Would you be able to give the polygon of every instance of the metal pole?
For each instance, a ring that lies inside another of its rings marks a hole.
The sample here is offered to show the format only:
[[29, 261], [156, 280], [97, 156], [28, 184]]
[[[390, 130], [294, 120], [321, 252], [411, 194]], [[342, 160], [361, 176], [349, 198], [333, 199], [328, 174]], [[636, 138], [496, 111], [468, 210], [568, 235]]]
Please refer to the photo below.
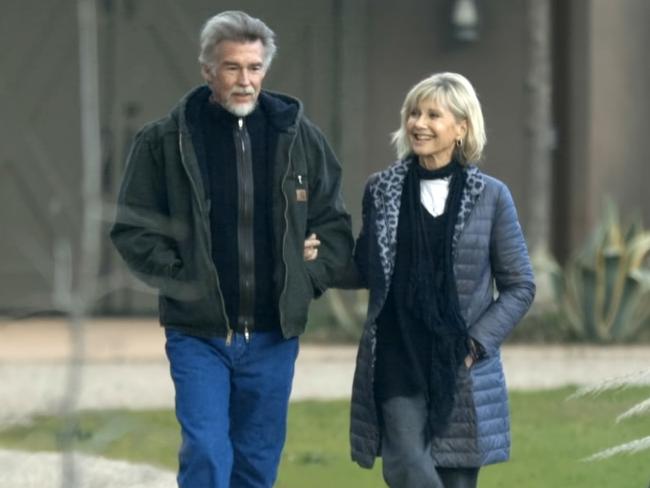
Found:
[[528, 130], [530, 154], [530, 170], [528, 210], [529, 214], [527, 231], [528, 243], [534, 254], [540, 252], [548, 252], [550, 248], [551, 184], [552, 152], [555, 144], [551, 113], [552, 101], [552, 75], [550, 33], [550, 0], [528, 0], [530, 42], [529, 49], [529, 67], [527, 79], [527, 87], [529, 91], [529, 117]]
[[102, 203], [101, 184], [101, 144], [99, 98], [98, 53], [98, 33], [97, 12], [95, 0], [77, 0], [80, 87], [82, 170], [82, 213], [79, 272], [72, 298], [69, 314], [69, 324], [71, 331], [72, 348], [63, 405], [63, 413], [66, 425], [63, 439], [62, 488], [73, 488], [79, 485], [72, 451], [76, 435], [78, 422], [76, 410], [82, 379], [82, 370], [85, 352], [84, 335], [84, 322], [94, 303], [100, 260]]

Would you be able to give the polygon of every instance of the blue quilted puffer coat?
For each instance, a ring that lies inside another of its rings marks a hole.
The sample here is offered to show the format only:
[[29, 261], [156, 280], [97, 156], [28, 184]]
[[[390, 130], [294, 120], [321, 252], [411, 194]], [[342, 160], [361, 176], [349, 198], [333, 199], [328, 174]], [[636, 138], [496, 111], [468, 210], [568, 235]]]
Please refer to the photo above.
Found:
[[[453, 239], [453, 261], [461, 312], [468, 327], [469, 335], [484, 347], [486, 355], [469, 370], [463, 364], [459, 371], [454, 407], [446, 431], [432, 441], [432, 454], [435, 465], [442, 467], [475, 467], [508, 460], [510, 445], [510, 426], [507, 393], [500, 355], [500, 345], [529, 308], [535, 293], [534, 279], [526, 246], [511, 195], [505, 184], [480, 172], [476, 166], [467, 166], [464, 170], [467, 176]], [[353, 460], [363, 467], [370, 468], [381, 451], [381, 438], [373, 389], [377, 319], [387, 297], [395, 262], [397, 227], [402, 186], [411, 160], [402, 160], [368, 179], [363, 199], [363, 226], [356, 245], [355, 260], [360, 280], [370, 290], [368, 312], [357, 356], [352, 397], [350, 435]]]

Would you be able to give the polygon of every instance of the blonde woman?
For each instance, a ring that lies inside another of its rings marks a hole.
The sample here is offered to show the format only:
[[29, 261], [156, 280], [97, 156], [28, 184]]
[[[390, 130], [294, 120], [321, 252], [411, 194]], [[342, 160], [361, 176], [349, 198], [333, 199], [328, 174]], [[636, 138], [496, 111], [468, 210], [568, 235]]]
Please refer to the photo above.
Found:
[[440, 73], [422, 80], [408, 92], [401, 111], [401, 125], [392, 138], [400, 160], [368, 179], [363, 199], [363, 225], [355, 247], [354, 265], [344, 285], [368, 287], [370, 291], [368, 313], [358, 352], [352, 398], [351, 421], [352, 459], [365, 468], [371, 468], [377, 456], [382, 456], [384, 481], [392, 488], [475, 488], [480, 466], [508, 460], [510, 441], [507, 395], [499, 350], [504, 339], [527, 311], [534, 297], [535, 286], [527, 249], [510, 192], [504, 183], [481, 172], [475, 164], [481, 159], [486, 140], [481, 107], [473, 87], [465, 77], [454, 73]]

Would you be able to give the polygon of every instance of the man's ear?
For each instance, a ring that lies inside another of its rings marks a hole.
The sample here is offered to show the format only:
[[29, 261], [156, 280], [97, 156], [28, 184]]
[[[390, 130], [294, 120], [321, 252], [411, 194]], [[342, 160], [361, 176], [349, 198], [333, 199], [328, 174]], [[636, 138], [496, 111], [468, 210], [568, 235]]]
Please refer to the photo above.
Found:
[[211, 67], [205, 64], [201, 64], [201, 74], [203, 78], [206, 82], [210, 82], [212, 78], [212, 74]]

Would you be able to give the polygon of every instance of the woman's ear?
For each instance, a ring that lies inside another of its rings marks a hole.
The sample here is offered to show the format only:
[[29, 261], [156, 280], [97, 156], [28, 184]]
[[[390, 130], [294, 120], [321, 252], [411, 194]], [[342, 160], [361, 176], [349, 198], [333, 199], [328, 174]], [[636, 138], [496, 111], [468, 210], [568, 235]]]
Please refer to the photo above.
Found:
[[458, 135], [460, 139], [464, 140], [467, 134], [468, 130], [467, 119], [464, 119], [460, 121], [458, 125], [459, 133]]

